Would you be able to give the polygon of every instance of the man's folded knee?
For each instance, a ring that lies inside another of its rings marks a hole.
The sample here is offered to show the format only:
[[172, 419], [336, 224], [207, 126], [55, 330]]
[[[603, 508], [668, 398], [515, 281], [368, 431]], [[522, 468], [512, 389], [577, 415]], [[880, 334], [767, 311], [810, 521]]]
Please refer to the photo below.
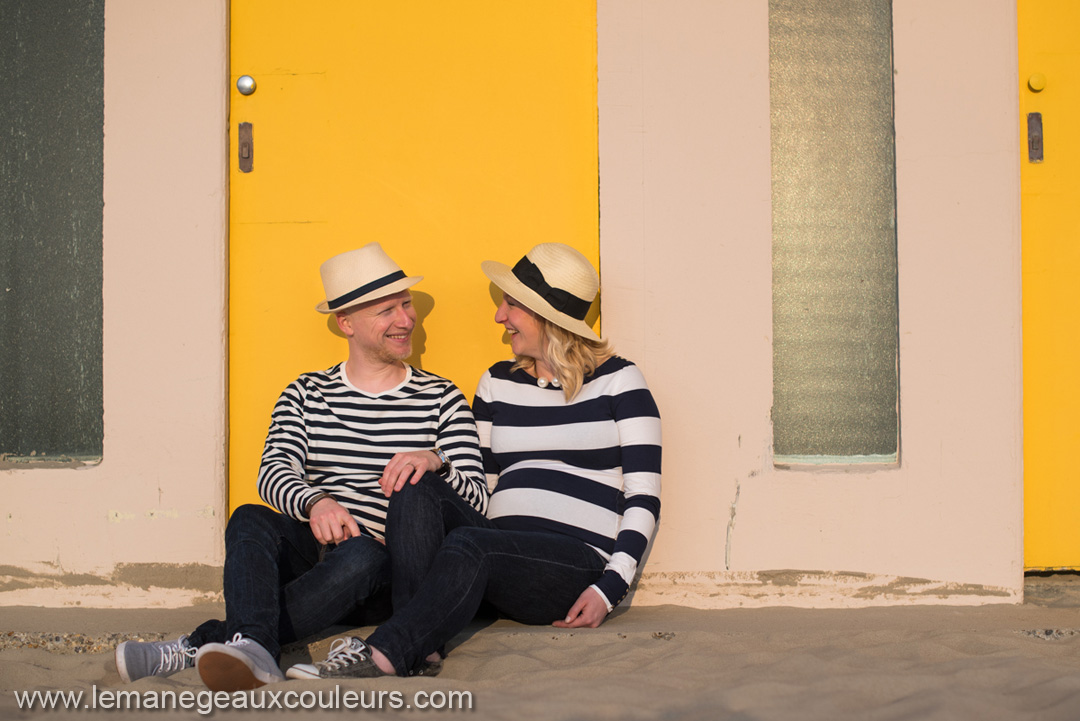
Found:
[[278, 516], [283, 515], [270, 508], [259, 504], [246, 504], [238, 507], [229, 518], [226, 529], [226, 540], [240, 532], [272, 526]]
[[412, 504], [429, 502], [438, 498], [440, 489], [437, 484], [446, 485], [444, 480], [432, 472], [424, 474], [416, 484], [407, 483], [399, 490], [393, 493], [389, 500], [389, 507], [391, 512], [404, 507], [411, 507]]
[[236, 508], [231, 515], [228, 521], [229, 525], [242, 525], [253, 521], [260, 520], [267, 511], [274, 513], [270, 508], [256, 504], [245, 504]]

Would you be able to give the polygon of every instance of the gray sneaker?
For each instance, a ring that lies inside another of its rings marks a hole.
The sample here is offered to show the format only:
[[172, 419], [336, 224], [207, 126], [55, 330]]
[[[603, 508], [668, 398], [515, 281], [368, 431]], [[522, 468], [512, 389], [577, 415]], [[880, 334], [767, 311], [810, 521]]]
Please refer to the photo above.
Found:
[[284, 676], [275, 660], [263, 646], [250, 638], [244, 638], [238, 633], [226, 644], [214, 643], [204, 645], [198, 651], [195, 663], [203, 682], [210, 690], [231, 692], [241, 690], [248, 690], [284, 680]]
[[118, 645], [115, 651], [116, 668], [124, 682], [130, 682], [149, 676], [169, 676], [182, 670], [194, 666], [197, 650], [189, 645], [187, 634], [174, 641], [149, 642], [125, 641]]
[[294, 679], [361, 678], [381, 677], [386, 675], [373, 661], [370, 648], [361, 639], [354, 637], [344, 637], [335, 640], [331, 647], [326, 660], [310, 664], [296, 664], [287, 671], [287, 677]]

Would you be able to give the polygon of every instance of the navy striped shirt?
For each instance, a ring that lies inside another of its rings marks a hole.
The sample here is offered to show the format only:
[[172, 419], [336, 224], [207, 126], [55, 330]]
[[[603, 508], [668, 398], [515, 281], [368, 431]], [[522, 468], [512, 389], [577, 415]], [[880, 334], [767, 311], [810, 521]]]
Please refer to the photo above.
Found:
[[486, 510], [489, 493], [484, 478], [474, 417], [463, 394], [448, 380], [406, 365], [406, 379], [394, 388], [375, 394], [366, 393], [349, 383], [342, 363], [325, 371], [303, 374], [283, 391], [273, 411], [258, 478], [258, 490], [262, 499], [279, 511], [299, 521], [309, 521], [303, 510], [319, 492], [327, 493], [347, 509], [365, 533], [383, 540], [388, 502], [378, 483], [386, 465], [397, 452], [429, 450], [437, 446], [444, 450], [453, 467], [445, 481], [481, 514]]
[[488, 514], [501, 528], [553, 532], [572, 536], [590, 545], [608, 562], [605, 572], [594, 586], [613, 607], [623, 600], [660, 515], [661, 433], [659, 411], [639, 369], [632, 362], [613, 356], [588, 377], [576, 398], [568, 404], [561, 389], [550, 386], [540, 389], [534, 377], [522, 370], [511, 371], [513, 361], [500, 362], [490, 368], [480, 380], [474, 404], [488, 484], [493, 487]]

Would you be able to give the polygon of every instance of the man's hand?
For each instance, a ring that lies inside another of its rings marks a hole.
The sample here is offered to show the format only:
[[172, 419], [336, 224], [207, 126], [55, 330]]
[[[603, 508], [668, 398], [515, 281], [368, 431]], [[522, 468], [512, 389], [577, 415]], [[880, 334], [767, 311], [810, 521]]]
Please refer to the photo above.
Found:
[[389, 461], [379, 482], [385, 496], [389, 497], [404, 486], [406, 482], [416, 484], [425, 473], [435, 471], [440, 467], [441, 462], [434, 452], [429, 451], [399, 452]]
[[310, 511], [310, 528], [316, 540], [320, 543], [326, 545], [339, 543], [349, 538], [361, 535], [358, 525], [349, 512], [334, 499], [329, 496], [316, 502]]
[[596, 628], [604, 621], [608, 613], [607, 605], [599, 593], [590, 586], [579, 597], [568, 613], [565, 619], [560, 621], [556, 621], [551, 625], [561, 628], [577, 628], [581, 627]]

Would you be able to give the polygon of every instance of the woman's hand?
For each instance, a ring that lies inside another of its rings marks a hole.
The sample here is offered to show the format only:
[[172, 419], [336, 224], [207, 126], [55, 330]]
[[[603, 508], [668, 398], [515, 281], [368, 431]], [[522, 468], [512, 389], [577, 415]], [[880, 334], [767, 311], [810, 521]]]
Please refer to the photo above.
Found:
[[385, 496], [389, 497], [395, 492], [400, 490], [406, 482], [416, 484], [425, 473], [437, 471], [441, 464], [440, 459], [432, 451], [399, 452], [389, 461], [379, 482]]
[[349, 538], [361, 535], [358, 525], [349, 512], [334, 499], [330, 497], [325, 497], [316, 502], [309, 512], [309, 525], [316, 540], [321, 544], [327, 545], [339, 543]]
[[568, 613], [565, 619], [560, 621], [556, 621], [551, 625], [561, 628], [578, 628], [583, 627], [596, 628], [604, 621], [608, 613], [606, 602], [594, 588], [588, 587], [579, 597]]

